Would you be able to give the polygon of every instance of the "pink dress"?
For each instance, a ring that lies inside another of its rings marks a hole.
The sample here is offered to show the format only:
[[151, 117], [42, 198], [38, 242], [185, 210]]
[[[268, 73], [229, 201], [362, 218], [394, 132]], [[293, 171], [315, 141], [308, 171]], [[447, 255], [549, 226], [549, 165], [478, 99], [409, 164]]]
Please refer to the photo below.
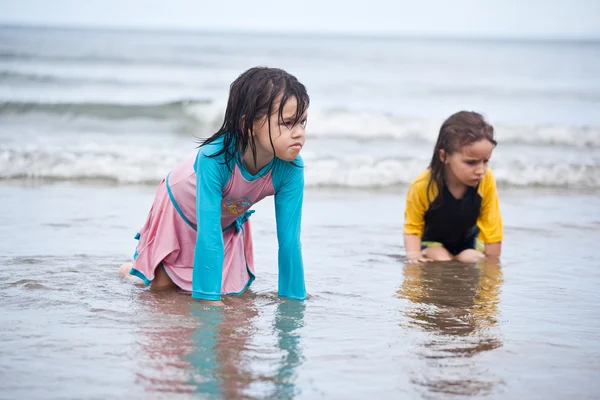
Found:
[[301, 159], [297, 159], [294, 165], [276, 158], [255, 175], [251, 175], [237, 158], [229, 164], [224, 163], [224, 157], [208, 157], [222, 147], [222, 140], [201, 147], [197, 155], [189, 158], [174, 168], [158, 186], [154, 201], [145, 223], [136, 237], [139, 241], [130, 274], [141, 277], [148, 286], [155, 276], [155, 269], [161, 265], [175, 284], [184, 290], [192, 292], [193, 297], [211, 300], [219, 299], [221, 294], [241, 294], [254, 280], [255, 272], [249, 215], [254, 212], [250, 207], [267, 196], [275, 195], [277, 226], [279, 245], [279, 291], [281, 295], [296, 298], [305, 298], [304, 279], [301, 252], [300, 227], [303, 187], [303, 168]]

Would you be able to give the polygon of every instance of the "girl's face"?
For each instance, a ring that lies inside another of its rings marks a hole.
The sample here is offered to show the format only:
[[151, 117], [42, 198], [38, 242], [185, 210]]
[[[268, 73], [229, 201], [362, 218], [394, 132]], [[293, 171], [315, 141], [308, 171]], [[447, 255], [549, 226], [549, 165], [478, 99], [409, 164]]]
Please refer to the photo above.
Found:
[[[254, 122], [254, 138], [257, 149], [257, 154], [276, 156], [285, 161], [294, 161], [298, 156], [305, 142], [305, 137], [306, 115], [302, 116], [298, 122], [294, 125], [296, 115], [297, 99], [291, 96], [287, 101], [282, 110], [282, 120], [279, 119], [279, 113], [276, 112], [270, 116], [270, 123], [271, 131], [269, 134], [269, 125], [267, 117]], [[279, 110], [279, 103], [272, 106], [274, 110]], [[271, 139], [275, 150], [275, 155], [271, 146]]]
[[440, 157], [445, 166], [446, 179], [448, 183], [459, 184], [474, 187], [478, 185], [485, 175], [494, 146], [488, 139], [483, 139], [464, 146], [459, 151], [449, 154], [440, 149]]

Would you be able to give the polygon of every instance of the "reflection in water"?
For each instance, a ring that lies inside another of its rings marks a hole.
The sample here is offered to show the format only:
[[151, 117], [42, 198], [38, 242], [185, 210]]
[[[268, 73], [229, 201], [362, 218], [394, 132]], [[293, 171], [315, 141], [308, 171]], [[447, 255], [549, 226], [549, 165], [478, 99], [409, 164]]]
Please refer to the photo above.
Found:
[[420, 345], [418, 358], [425, 360], [426, 367], [420, 372], [415, 372], [416, 376], [412, 381], [432, 392], [466, 395], [481, 395], [487, 393], [499, 382], [487, 376], [485, 371], [477, 367], [474, 357], [483, 352], [501, 347], [502, 343], [494, 328], [497, 324], [499, 297], [503, 281], [501, 267], [496, 263], [483, 261], [476, 265], [457, 263], [428, 263], [420, 265], [406, 265], [404, 272], [404, 280], [397, 292], [397, 297], [409, 300], [411, 304], [402, 311], [407, 320], [409, 327], [417, 327], [428, 334], [427, 339]]
[[227, 302], [227, 308], [205, 306], [200, 303], [196, 303], [192, 315], [202, 325], [192, 334], [194, 347], [192, 353], [186, 357], [193, 366], [194, 375], [193, 380], [196, 384], [195, 392], [215, 395], [214, 398], [235, 398], [237, 394], [243, 393], [253, 381], [249, 360], [244, 356], [248, 350], [254, 329], [252, 321], [258, 314], [253, 299], [248, 297], [236, 297]]
[[157, 293], [144, 290], [139, 297], [140, 310], [137, 312], [139, 331], [137, 342], [142, 351], [141, 355], [133, 356], [141, 359], [136, 382], [151, 392], [190, 393], [194, 391], [194, 387], [188, 380], [189, 371], [191, 364], [183, 357], [193, 351], [192, 334], [200, 325], [190, 318], [193, 302], [190, 296], [180, 292], [167, 292]]
[[[146, 362], [141, 366], [142, 372], [138, 374], [139, 381], [150, 392], [191, 393], [202, 398], [244, 399], [253, 397], [292, 398], [298, 394], [295, 369], [304, 361], [300, 350], [300, 337], [297, 330], [303, 326], [304, 302], [276, 298], [277, 304], [272, 329], [259, 329], [264, 319], [273, 318], [257, 305], [265, 300], [251, 293], [226, 299], [226, 307], [215, 307], [202, 304], [181, 293], [154, 293], [145, 291], [140, 298], [152, 316], [149, 322], [141, 326], [143, 340], [141, 344], [146, 354]], [[269, 371], [263, 370], [266, 361], [273, 366]], [[273, 299], [269, 298], [269, 303], [273, 304]]]
[[278, 304], [274, 324], [274, 328], [277, 338], [277, 346], [285, 353], [275, 375], [275, 389], [272, 397], [276, 399], [290, 399], [295, 397], [300, 392], [295, 384], [296, 377], [295, 374], [296, 368], [303, 363], [303, 357], [300, 351], [300, 336], [298, 329], [302, 327], [305, 309], [305, 302], [290, 300], [284, 300]]

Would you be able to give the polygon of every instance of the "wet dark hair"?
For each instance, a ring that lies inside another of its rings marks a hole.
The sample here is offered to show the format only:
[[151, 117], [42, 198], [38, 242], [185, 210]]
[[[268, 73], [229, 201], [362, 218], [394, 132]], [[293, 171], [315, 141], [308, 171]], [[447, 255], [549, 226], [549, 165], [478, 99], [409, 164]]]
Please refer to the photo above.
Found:
[[[264, 67], [254, 67], [241, 74], [231, 85], [224, 120], [220, 129], [210, 137], [202, 142], [201, 146], [211, 143], [224, 136], [224, 147], [209, 157], [215, 157], [225, 154], [225, 162], [228, 166], [238, 151], [243, 155], [250, 148], [256, 163], [256, 145], [253, 138], [253, 125], [255, 121], [265, 117], [270, 117], [274, 112], [275, 103], [279, 101], [278, 115], [281, 121], [284, 107], [289, 99], [296, 98], [297, 105], [293, 127], [300, 122], [309, 106], [310, 100], [304, 85], [298, 81], [296, 77], [281, 69]], [[267, 119], [270, 137], [271, 136], [271, 126], [270, 118]], [[270, 138], [271, 146], [275, 155], [275, 149], [271, 137]]]
[[[494, 147], [498, 144], [494, 139], [494, 128], [484, 118], [481, 114], [474, 112], [460, 111], [447, 118], [441, 126], [429, 168], [431, 172], [430, 178], [427, 189], [428, 199], [431, 201], [430, 195], [432, 186], [435, 182], [440, 195], [444, 185], [444, 163], [440, 158], [440, 150], [444, 150], [447, 155], [460, 151], [464, 147], [480, 140], [487, 140], [491, 142]], [[440, 205], [442, 201], [442, 196], [438, 195], [434, 201], [434, 205]]]

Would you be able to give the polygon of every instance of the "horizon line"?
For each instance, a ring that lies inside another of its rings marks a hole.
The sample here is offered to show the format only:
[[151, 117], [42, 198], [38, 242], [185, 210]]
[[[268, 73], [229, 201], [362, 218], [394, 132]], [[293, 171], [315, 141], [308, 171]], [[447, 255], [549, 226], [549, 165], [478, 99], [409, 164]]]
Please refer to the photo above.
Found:
[[443, 41], [453, 40], [462, 41], [535, 42], [581, 42], [589, 43], [600, 42], [600, 36], [548, 36], [532, 35], [528, 36], [522, 35], [476, 35], [465, 33], [461, 34], [451, 33], [445, 34], [441, 33], [429, 34], [414, 32], [396, 32], [382, 31], [362, 32], [319, 30], [300, 30], [285, 31], [276, 30], [228, 29], [193, 27], [185, 27], [181, 28], [162, 26], [155, 26], [93, 25], [38, 23], [18, 23], [0, 20], [0, 29], [46, 29], [67, 30], [133, 32], [180, 34], [206, 33], [229, 34], [252, 34], [258, 36], [274, 35], [295, 37], [302, 35], [338, 38], [375, 39], [389, 40], [394, 39]]

